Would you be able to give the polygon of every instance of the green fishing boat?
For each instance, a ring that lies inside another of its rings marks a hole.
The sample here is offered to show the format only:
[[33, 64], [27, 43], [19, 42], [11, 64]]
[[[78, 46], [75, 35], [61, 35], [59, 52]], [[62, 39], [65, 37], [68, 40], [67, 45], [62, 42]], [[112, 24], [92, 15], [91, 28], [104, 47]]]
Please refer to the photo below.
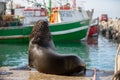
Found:
[[48, 15], [50, 16], [49, 19], [46, 11], [45, 8], [28, 8], [24, 9], [24, 21], [23, 19], [24, 24], [22, 26], [0, 27], [0, 43], [17, 43], [15, 42], [24, 43], [28, 43], [29, 41], [29, 36], [31, 32], [34, 25], [33, 25], [36, 21], [40, 19], [45, 20], [49, 20], [49, 25], [50, 29], [53, 39], [53, 41], [57, 42], [68, 41], [79, 41], [87, 36], [88, 27], [89, 27], [90, 20], [85, 10], [81, 8], [75, 9], [76, 8], [71, 8], [69, 4], [67, 3], [66, 5], [58, 7], [52, 7], [51, 9], [51, 13]]

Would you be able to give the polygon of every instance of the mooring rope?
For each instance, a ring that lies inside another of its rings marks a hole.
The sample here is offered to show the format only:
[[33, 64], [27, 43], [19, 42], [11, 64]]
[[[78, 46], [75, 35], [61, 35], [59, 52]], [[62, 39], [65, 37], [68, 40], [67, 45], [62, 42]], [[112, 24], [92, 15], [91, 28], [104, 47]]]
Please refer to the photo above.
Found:
[[96, 74], [97, 76], [96, 72], [96, 68], [94, 68], [94, 71], [93, 80], [97, 80], [96, 77], [97, 77]]

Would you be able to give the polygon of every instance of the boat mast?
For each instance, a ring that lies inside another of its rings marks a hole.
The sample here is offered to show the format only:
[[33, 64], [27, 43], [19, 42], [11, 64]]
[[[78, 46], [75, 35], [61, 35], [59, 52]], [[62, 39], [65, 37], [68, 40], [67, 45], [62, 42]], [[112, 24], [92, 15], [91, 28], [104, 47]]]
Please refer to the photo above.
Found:
[[52, 4], [51, 6], [51, 0], [49, 0], [49, 11], [51, 14], [51, 8]]
[[46, 8], [46, 4], [45, 0], [43, 0], [44, 7]]
[[49, 5], [48, 9], [49, 13], [49, 20], [50, 22], [51, 18], [50, 16], [52, 11], [51, 10], [51, 5], [52, 7], [51, 0], [49, 0]]
[[73, 7], [75, 10], [76, 6], [76, 0], [73, 0]]
[[11, 9], [11, 15], [14, 15], [13, 3], [13, 0], [11, 0], [11, 7], [10, 5]]

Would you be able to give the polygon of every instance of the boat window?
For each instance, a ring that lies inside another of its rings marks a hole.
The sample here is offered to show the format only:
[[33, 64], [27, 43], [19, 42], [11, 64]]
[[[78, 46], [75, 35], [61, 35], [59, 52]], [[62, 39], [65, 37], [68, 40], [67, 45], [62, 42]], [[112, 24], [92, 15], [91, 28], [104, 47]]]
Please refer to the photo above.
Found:
[[70, 11], [60, 11], [61, 18], [62, 17], [72, 17], [73, 13]]

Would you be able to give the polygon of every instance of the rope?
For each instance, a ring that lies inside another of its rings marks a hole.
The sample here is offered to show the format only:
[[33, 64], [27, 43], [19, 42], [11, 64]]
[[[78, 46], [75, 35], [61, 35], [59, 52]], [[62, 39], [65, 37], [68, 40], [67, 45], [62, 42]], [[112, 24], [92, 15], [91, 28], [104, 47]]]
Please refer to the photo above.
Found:
[[97, 78], [96, 74], [97, 76], [96, 71], [96, 67], [94, 70], [93, 80], [97, 80], [97, 79], [96, 76]]

